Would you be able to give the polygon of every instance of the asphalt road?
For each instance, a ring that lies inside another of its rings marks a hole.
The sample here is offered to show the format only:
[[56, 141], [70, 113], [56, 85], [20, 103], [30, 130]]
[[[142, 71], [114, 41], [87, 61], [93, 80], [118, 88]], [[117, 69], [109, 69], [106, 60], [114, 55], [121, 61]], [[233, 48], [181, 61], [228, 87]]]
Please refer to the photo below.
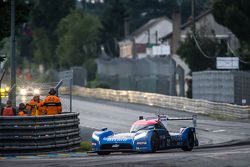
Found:
[[[90, 138], [91, 129], [100, 129], [106, 127], [116, 132], [128, 132], [133, 122], [137, 120], [140, 115], [147, 116], [155, 116], [155, 114], [166, 114], [170, 117], [183, 117], [192, 116], [192, 113], [185, 112], [169, 109], [165, 109], [156, 107], [133, 104], [122, 103], [106, 101], [103, 100], [89, 99], [81, 97], [74, 97], [73, 104], [73, 110], [80, 113], [80, 126], [90, 128], [86, 132], [85, 139]], [[212, 118], [198, 115], [197, 126], [197, 134], [200, 145], [209, 144], [213, 144], [222, 143], [234, 140], [246, 139], [250, 139], [250, 121], [224, 121], [213, 119]], [[170, 132], [179, 132], [179, 129], [184, 126], [192, 126], [192, 121], [169, 121], [167, 126]], [[67, 99], [63, 99], [65, 104], [69, 103]]]
[[152, 166], [159, 167], [209, 167], [213, 166], [218, 167], [249, 167], [250, 165], [249, 156], [250, 158], [250, 145], [244, 145], [242, 146], [221, 147], [217, 148], [196, 149], [191, 152], [184, 152], [178, 149], [169, 150], [155, 153], [151, 154], [113, 154], [106, 156], [98, 156], [94, 154], [82, 157], [72, 158], [61, 158], [27, 159], [15, 159], [0, 161], [0, 167], [9, 167], [13, 166], [18, 167], [79, 167], [90, 167], [94, 166], [107, 167], [146, 167]]

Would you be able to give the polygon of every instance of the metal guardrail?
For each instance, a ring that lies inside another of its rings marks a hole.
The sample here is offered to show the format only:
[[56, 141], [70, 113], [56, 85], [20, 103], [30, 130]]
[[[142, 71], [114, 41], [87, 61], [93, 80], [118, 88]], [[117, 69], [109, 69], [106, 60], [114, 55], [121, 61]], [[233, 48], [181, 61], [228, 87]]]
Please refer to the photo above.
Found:
[[25, 116], [21, 117], [17, 116], [4, 116], [0, 117], [0, 155], [13, 155], [36, 154], [62, 152], [71, 151], [79, 148], [80, 142], [78, 113], [64, 113], [59, 115], [31, 116]]
[[[240, 119], [250, 119], [250, 106], [242, 106], [224, 103], [220, 103], [212, 102], [204, 100], [198, 100], [181, 97], [162, 95], [161, 94], [149, 93], [133, 91], [125, 91], [119, 90], [103, 89], [99, 88], [93, 89], [81, 87], [74, 86], [72, 91], [73, 95], [88, 97], [92, 97], [102, 99], [114, 101], [133, 103], [142, 104], [161, 107], [168, 108], [195, 113], [198, 113], [208, 115], [217, 115]], [[63, 88], [60, 90], [65, 92], [68, 91], [67, 88]]]

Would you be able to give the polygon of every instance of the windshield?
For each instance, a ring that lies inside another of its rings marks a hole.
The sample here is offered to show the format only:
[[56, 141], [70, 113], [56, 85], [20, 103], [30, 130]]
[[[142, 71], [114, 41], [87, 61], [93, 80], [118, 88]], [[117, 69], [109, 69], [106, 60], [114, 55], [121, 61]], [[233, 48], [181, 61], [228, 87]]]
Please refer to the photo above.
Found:
[[136, 124], [132, 125], [132, 126], [130, 130], [131, 133], [138, 132], [140, 130], [147, 130], [155, 128], [154, 127], [154, 125], [147, 125], [139, 124]]

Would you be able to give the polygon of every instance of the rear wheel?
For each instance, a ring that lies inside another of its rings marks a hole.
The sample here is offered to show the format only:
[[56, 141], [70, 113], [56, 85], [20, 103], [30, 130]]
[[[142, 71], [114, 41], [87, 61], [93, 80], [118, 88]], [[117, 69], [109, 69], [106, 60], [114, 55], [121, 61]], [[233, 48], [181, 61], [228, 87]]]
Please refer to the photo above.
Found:
[[152, 136], [151, 137], [151, 152], [156, 152], [158, 150], [159, 146], [159, 138], [157, 134], [157, 133], [154, 132]]
[[187, 141], [187, 145], [183, 146], [182, 149], [184, 151], [192, 151], [192, 150], [194, 146], [194, 133], [190, 130], [188, 134]]
[[109, 155], [111, 153], [107, 151], [100, 151], [96, 153], [99, 155]]

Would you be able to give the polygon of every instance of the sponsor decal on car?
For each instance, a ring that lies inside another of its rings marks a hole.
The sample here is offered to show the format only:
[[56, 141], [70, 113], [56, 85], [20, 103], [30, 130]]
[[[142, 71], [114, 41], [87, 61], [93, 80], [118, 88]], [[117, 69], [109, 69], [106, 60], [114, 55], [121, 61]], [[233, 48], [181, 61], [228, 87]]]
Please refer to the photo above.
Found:
[[110, 138], [106, 138], [106, 141], [111, 142], [126, 142], [128, 140], [126, 139], [122, 139]]
[[117, 144], [115, 144], [111, 146], [113, 147], [111, 148], [117, 148], [121, 145]]

